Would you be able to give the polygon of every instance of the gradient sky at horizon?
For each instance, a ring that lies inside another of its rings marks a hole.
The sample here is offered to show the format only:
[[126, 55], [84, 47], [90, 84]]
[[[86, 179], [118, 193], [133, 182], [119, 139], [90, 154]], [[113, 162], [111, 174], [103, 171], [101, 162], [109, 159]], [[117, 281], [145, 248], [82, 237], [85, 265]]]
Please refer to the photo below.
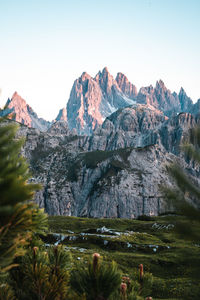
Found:
[[21, 95], [40, 117], [51, 120], [57, 116], [59, 109], [66, 105], [74, 80], [80, 76], [84, 70], [92, 76], [95, 76], [97, 72], [107, 66], [110, 73], [115, 77], [118, 71], [124, 73], [132, 83], [136, 85], [138, 89], [142, 86], [155, 85], [156, 80], [162, 79], [169, 90], [179, 92], [181, 85], [194, 102], [200, 97], [200, 0], [97, 0], [36, 0], [32, 1], [24, 0], [0, 0], [0, 87], [1, 91], [0, 100], [0, 107], [4, 105], [7, 99], [16, 91]]

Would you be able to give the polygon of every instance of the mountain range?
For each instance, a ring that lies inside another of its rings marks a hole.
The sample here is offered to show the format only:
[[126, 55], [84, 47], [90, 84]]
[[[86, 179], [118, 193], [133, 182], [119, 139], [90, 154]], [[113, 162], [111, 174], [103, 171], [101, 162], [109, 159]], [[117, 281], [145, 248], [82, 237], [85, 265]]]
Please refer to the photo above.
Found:
[[182, 88], [178, 94], [167, 89], [160, 79], [155, 86], [143, 87], [138, 91], [122, 72], [117, 74], [115, 80], [106, 67], [93, 78], [85, 72], [74, 82], [66, 108], [60, 110], [57, 117], [51, 123], [39, 118], [25, 101], [15, 92], [12, 98], [8, 100], [6, 111], [1, 111], [1, 115], [12, 112], [12, 119], [20, 123], [20, 129], [18, 135], [26, 137], [26, 142], [22, 152], [29, 161], [33, 176], [30, 181], [41, 183], [42, 189], [36, 193], [35, 198], [40, 207], [44, 207], [47, 213], [54, 215], [68, 215], [94, 217], [115, 217], [134, 218], [142, 214], [151, 215], [156, 215], [168, 209], [160, 191], [160, 184], [174, 185], [166, 170], [166, 165], [175, 161], [189, 171], [195, 183], [200, 184], [200, 176], [199, 167], [181, 154], [180, 146], [183, 141], [187, 140], [189, 129], [200, 124], [200, 99], [195, 105]]
[[181, 88], [179, 93], [173, 92], [173, 93], [167, 88], [162, 80], [157, 81], [155, 88], [151, 85], [147, 87], [143, 87], [137, 92], [136, 88], [127, 78], [124, 74], [118, 73], [115, 79], [108, 71], [106, 67], [100, 73], [100, 70], [94, 78], [85, 72], [77, 79], [74, 82], [66, 107], [60, 110], [56, 118], [52, 122], [48, 122], [43, 119], [38, 117], [31, 107], [27, 104], [25, 100], [15, 92], [10, 100], [9, 98], [6, 104], [8, 111], [13, 113], [13, 119], [30, 127], [36, 128], [42, 131], [46, 131], [55, 121], [66, 121], [70, 130], [75, 129], [78, 134], [91, 135], [94, 131], [96, 129], [103, 124], [104, 120], [111, 114], [119, 109], [136, 104], [144, 104], [162, 111], [164, 115], [169, 117], [180, 112], [185, 112], [198, 113], [200, 106], [200, 99], [195, 105], [187, 95], [183, 88]]

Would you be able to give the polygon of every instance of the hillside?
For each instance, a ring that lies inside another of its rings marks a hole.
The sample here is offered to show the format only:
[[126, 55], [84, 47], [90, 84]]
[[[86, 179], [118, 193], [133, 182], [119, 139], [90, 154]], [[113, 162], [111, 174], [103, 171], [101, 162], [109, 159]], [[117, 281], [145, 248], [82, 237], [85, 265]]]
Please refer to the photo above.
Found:
[[174, 216], [169, 216], [146, 218], [142, 221], [138, 220], [118, 219], [95, 219], [56, 216], [49, 217], [50, 233], [43, 240], [48, 244], [64, 244], [67, 250], [70, 250], [75, 260], [83, 261], [87, 261], [93, 252], [98, 252], [108, 261], [115, 260], [125, 276], [126, 273], [131, 277], [141, 263], [144, 265], [144, 270], [152, 273], [154, 277], [154, 281], [152, 293], [153, 299], [198, 299], [200, 293], [199, 276], [199, 264], [200, 246], [189, 241], [181, 240], [174, 232], [175, 224], [182, 217]]

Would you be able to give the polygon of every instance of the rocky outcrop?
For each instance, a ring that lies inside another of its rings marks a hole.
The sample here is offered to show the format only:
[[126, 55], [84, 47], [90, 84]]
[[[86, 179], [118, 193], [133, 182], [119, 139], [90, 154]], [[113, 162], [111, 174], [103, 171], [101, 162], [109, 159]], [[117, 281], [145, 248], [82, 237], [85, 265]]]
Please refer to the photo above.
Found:
[[23, 152], [30, 162], [33, 176], [32, 181], [42, 183], [43, 189], [36, 193], [35, 201], [51, 215], [68, 215], [94, 217], [115, 217], [132, 218], [142, 214], [155, 215], [166, 210], [159, 188], [160, 183], [173, 184], [166, 172], [166, 164], [176, 160], [193, 174], [195, 180], [199, 182], [200, 174], [197, 166], [188, 163], [180, 155], [180, 143], [187, 135], [188, 129], [199, 124], [200, 118], [187, 113], [182, 113], [169, 119], [160, 111], [145, 105], [135, 105], [117, 111], [104, 121], [103, 125], [95, 131], [94, 135], [89, 137], [75, 135], [69, 131], [66, 122], [55, 122], [47, 132], [42, 132], [22, 126], [20, 134], [26, 136], [26, 142]]
[[136, 100], [137, 93], [137, 89], [136, 86], [135, 86], [131, 83], [130, 83], [128, 79], [123, 73], [119, 72], [116, 77], [116, 81], [118, 85], [121, 90], [125, 95], [126, 96], [131, 99]]
[[79, 134], [85, 134], [90, 135], [97, 127], [103, 123], [104, 119], [119, 108], [125, 107], [134, 103], [134, 101], [128, 98], [123, 93], [114, 79], [105, 67], [102, 72], [99, 72], [93, 79], [88, 73], [84, 72], [79, 79], [75, 80], [74, 85], [73, 85], [67, 105], [67, 116], [69, 127], [70, 129], [75, 128]]
[[188, 97], [184, 89], [181, 87], [178, 97], [179, 97], [179, 99], [181, 107], [181, 112], [190, 112], [193, 106], [193, 102], [192, 102], [191, 98]]
[[51, 123], [46, 121], [43, 119], [38, 117], [36, 113], [33, 110], [20, 95], [16, 92], [15, 92], [12, 97], [12, 98], [7, 100], [6, 107], [7, 107], [6, 111], [2, 111], [0, 115], [4, 115], [9, 113], [12, 115], [9, 117], [16, 121], [29, 127], [32, 127], [40, 130], [41, 131], [45, 131], [50, 127]]
[[103, 123], [104, 119], [120, 108], [124, 108], [135, 103], [149, 106], [150, 109], [154, 108], [163, 112], [165, 116], [171, 117], [182, 112], [193, 112], [197, 105], [193, 108], [192, 100], [188, 97], [183, 88], [182, 87], [179, 93], [172, 92], [167, 88], [162, 80], [157, 81], [155, 88], [151, 85], [147, 87], [142, 87], [137, 94], [137, 88], [131, 83], [130, 83], [125, 75], [121, 73], [117, 74], [116, 79], [109, 73], [107, 68], [104, 68], [102, 72], [99, 71], [97, 75], [93, 78], [91, 76], [84, 72], [80, 78], [75, 81], [73, 86], [67, 106], [67, 113], [70, 129], [75, 128], [79, 134], [83, 134], [90, 135]]
[[200, 116], [198, 115], [193, 115], [189, 113], [180, 113], [180, 114], [169, 119], [164, 123], [162, 125], [159, 131], [159, 133], [160, 139], [162, 144], [168, 152], [174, 153], [175, 155], [179, 155], [180, 151], [180, 145], [183, 141], [183, 140], [187, 138], [189, 130], [197, 126], [200, 126]]
[[45, 132], [54, 122], [61, 121], [67, 122], [69, 130], [75, 129], [78, 134], [85, 135], [91, 135], [100, 128], [106, 118], [116, 111], [135, 104], [140, 105], [147, 105], [151, 110], [154, 108], [164, 113], [164, 115], [170, 117], [181, 112], [190, 112], [194, 114], [200, 113], [200, 110], [198, 102], [193, 105], [192, 100], [188, 97], [183, 88], [181, 88], [179, 94], [170, 91], [165, 85], [162, 80], [157, 81], [155, 88], [151, 85], [147, 87], [142, 87], [137, 94], [137, 88], [129, 81], [125, 75], [121, 73], [117, 73], [116, 79], [109, 73], [106, 67], [93, 78], [85, 72], [74, 82], [67, 105], [67, 107], [60, 110], [55, 120], [50, 123], [41, 118], [39, 118], [29, 105], [15, 92], [11, 100], [9, 99], [7, 103], [9, 109], [0, 112], [1, 116], [13, 111], [13, 118], [17, 121], [30, 127], [37, 128]]
[[146, 105], [137, 104], [117, 111], [108, 117], [104, 122], [101, 127], [95, 131], [93, 135], [86, 138], [85, 140], [84, 149], [89, 150], [114, 150], [119, 148], [136, 147], [143, 147], [154, 144], [158, 143], [159, 139], [158, 129], [161, 127], [162, 123], [168, 119], [161, 111], [157, 110], [153, 107]]
[[36, 200], [49, 214], [56, 215], [66, 215], [94, 217], [115, 217], [134, 218], [141, 214], [156, 215], [164, 209], [162, 198], [158, 189], [158, 184], [168, 182], [168, 178], [165, 170], [165, 163], [172, 161], [172, 157], [164, 152], [157, 146], [152, 146], [142, 149], [121, 149], [114, 151], [107, 151], [103, 152], [99, 151], [82, 153], [76, 155], [67, 153], [60, 149], [59, 154], [55, 152], [50, 156], [45, 156], [34, 163], [33, 168], [35, 180], [43, 183], [44, 189], [36, 194]]
[[67, 122], [67, 109], [66, 108], [62, 108], [62, 110], [61, 108], [55, 120], [58, 121], [62, 121]]
[[181, 112], [181, 106], [179, 98], [177, 94], [176, 93], [172, 93], [167, 89], [162, 80], [156, 81], [156, 85], [154, 89], [152, 85], [149, 85], [151, 86], [141, 88], [137, 96], [137, 102], [140, 103], [150, 105], [164, 112], [165, 115], [170, 116], [174, 113], [178, 113]]
[[196, 103], [192, 106], [190, 111], [191, 113], [196, 115], [200, 114], [200, 99], [198, 99]]
[[103, 98], [101, 89], [96, 82], [91, 76], [84, 72], [79, 79], [75, 80], [74, 84], [71, 91], [69, 100], [67, 104], [67, 117], [70, 130], [71, 129], [75, 128], [79, 133], [84, 134], [91, 134], [92, 132], [98, 124], [102, 124], [104, 118], [100, 111], [100, 104]]

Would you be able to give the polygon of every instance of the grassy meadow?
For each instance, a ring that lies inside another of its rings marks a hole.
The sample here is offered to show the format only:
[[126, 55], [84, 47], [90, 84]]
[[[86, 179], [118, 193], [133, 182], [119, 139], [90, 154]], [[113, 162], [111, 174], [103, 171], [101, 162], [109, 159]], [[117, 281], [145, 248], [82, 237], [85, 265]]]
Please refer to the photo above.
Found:
[[[142, 263], [144, 266], [144, 270], [153, 274], [154, 280], [152, 291], [152, 299], [200, 299], [200, 245], [189, 240], [184, 240], [175, 234], [176, 222], [183, 217], [173, 216], [148, 217], [141, 220], [117, 219], [99, 219], [57, 216], [49, 216], [49, 234], [42, 238], [46, 244], [64, 244], [67, 250], [71, 251], [74, 261], [83, 261], [87, 262], [94, 252], [98, 252], [103, 257], [105, 261], [115, 260], [123, 275], [128, 275], [131, 277], [138, 269], [138, 265]], [[194, 223], [193, 226], [199, 226]]]

